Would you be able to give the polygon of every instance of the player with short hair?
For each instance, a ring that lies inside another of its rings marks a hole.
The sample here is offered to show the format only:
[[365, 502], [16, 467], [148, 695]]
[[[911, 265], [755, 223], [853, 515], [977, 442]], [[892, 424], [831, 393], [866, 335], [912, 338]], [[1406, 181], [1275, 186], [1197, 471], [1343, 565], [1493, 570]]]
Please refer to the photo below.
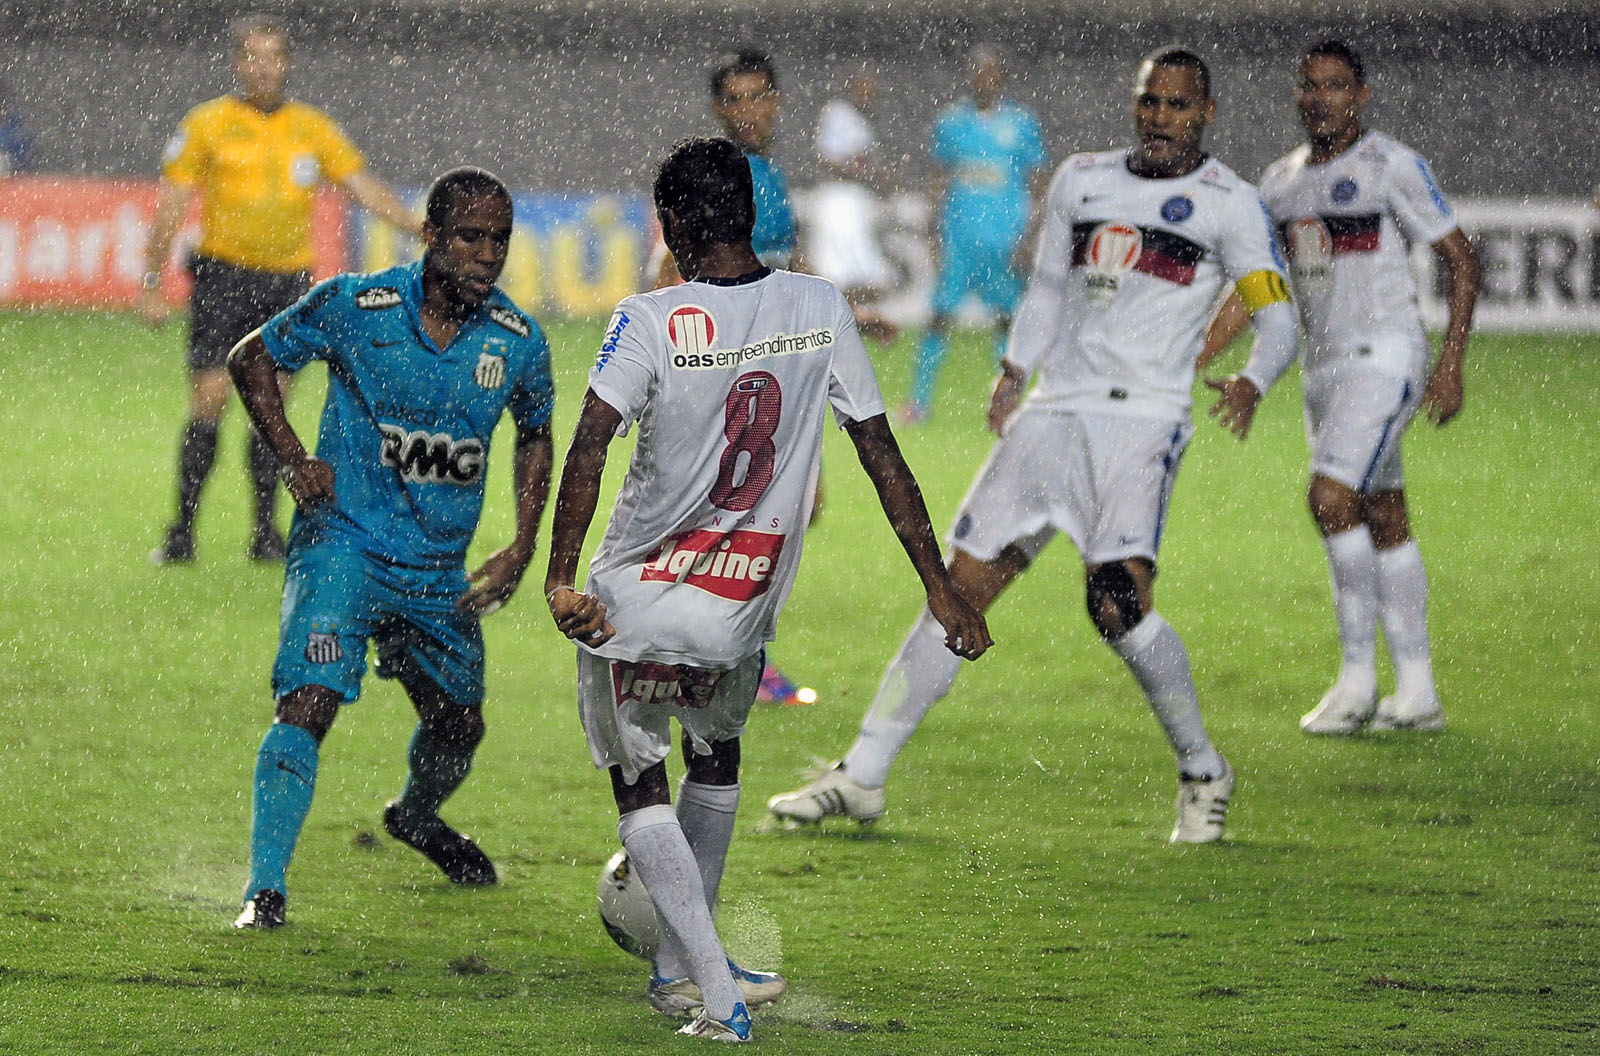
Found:
[[[161, 278], [179, 225], [192, 197], [200, 200], [201, 239], [188, 263], [193, 280], [189, 334], [190, 412], [180, 441], [177, 514], [151, 559], [159, 564], [190, 562], [194, 556], [194, 524], [201, 492], [215, 460], [219, 422], [230, 392], [225, 360], [236, 341], [307, 292], [313, 260], [311, 220], [316, 191], [327, 181], [342, 187], [360, 204], [402, 230], [415, 234], [417, 226], [395, 194], [368, 171], [363, 156], [327, 114], [284, 94], [289, 67], [289, 36], [283, 22], [269, 16], [251, 15], [232, 24], [233, 70], [240, 89], [190, 109], [167, 146], [137, 311], [150, 325], [162, 324], [170, 313], [161, 293]], [[278, 465], [260, 436], [251, 435], [249, 464], [255, 495], [256, 525], [248, 553], [257, 561], [283, 558], [283, 541], [273, 524]]]
[[[1301, 718], [1301, 728], [1311, 734], [1348, 734], [1364, 729], [1440, 729], [1445, 724], [1433, 677], [1426, 619], [1428, 585], [1420, 551], [1410, 531], [1401, 455], [1402, 433], [1421, 408], [1441, 427], [1459, 414], [1464, 396], [1462, 369], [1481, 272], [1475, 254], [1424, 159], [1402, 143], [1361, 123], [1371, 92], [1360, 55], [1343, 40], [1324, 40], [1300, 55], [1296, 99], [1309, 141], [1265, 170], [1260, 186], [1286, 251], [1306, 334], [1303, 380], [1311, 466], [1308, 500], [1327, 552], [1342, 653], [1340, 673], [1316, 707]], [[1409, 255], [1416, 241], [1431, 246], [1447, 275], [1448, 323], [1437, 360], [1429, 370], [1429, 342], [1419, 311]], [[1246, 323], [1239, 304], [1225, 303], [1208, 337], [1205, 360], [1219, 354]], [[1375, 632], [1380, 622], [1393, 663], [1397, 690], [1378, 700]]]
[[[494, 286], [506, 259], [514, 214], [506, 186], [485, 170], [463, 167], [442, 174], [428, 192], [422, 260], [367, 275], [343, 275], [327, 280], [237, 344], [228, 365], [255, 426], [273, 451], [297, 507], [288, 548], [279, 648], [272, 675], [276, 719], [261, 743], [255, 772], [249, 879], [237, 928], [272, 928], [285, 923], [286, 872], [314, 791], [320, 745], [343, 705], [359, 698], [369, 640], [377, 653], [377, 674], [400, 681], [418, 714], [404, 790], [383, 812], [385, 830], [435, 862], [455, 884], [495, 883], [495, 868], [481, 849], [438, 817], [439, 806], [464, 782], [483, 732], [484, 656], [480, 619], [510, 599], [533, 555], [553, 459], [549, 425], [553, 401], [548, 345], [538, 325]], [[463, 563], [482, 511], [492, 434], [508, 410], [516, 427], [514, 459], [515, 537], [469, 575]], [[328, 366], [328, 391], [314, 457], [308, 454], [285, 415], [275, 373], [297, 371], [319, 358]]]
[[[671, 1015], [701, 1013], [683, 1032], [731, 1042], [750, 1038], [749, 1005], [777, 998], [787, 985], [776, 975], [746, 971], [728, 961], [711, 919], [739, 800], [740, 738], [757, 689], [764, 651], [796, 573], [813, 498], [825, 414], [830, 404], [877, 489], [883, 508], [923, 583], [946, 645], [955, 655], [975, 659], [990, 645], [985, 624], [949, 583], [917, 484], [894, 442], [871, 365], [846, 300], [827, 280], [763, 266], [750, 241], [757, 213], [750, 172], [739, 146], [727, 139], [694, 138], [678, 143], [658, 169], [652, 193], [665, 239], [688, 282], [622, 300], [603, 339], [565, 463], [552, 529], [546, 598], [558, 627], [578, 643], [579, 708], [593, 762], [609, 772], [620, 816], [618, 833], [658, 912], [663, 937], [647, 993], [654, 1006]], [[602, 540], [590, 560], [585, 594], [574, 588], [582, 544], [595, 511], [609, 443], [638, 423], [639, 441]], [[666, 772], [671, 718], [679, 719], [686, 770], [674, 812]]]
[[1031, 110], [1003, 96], [1008, 77], [1004, 55], [992, 45], [982, 44], [971, 50], [972, 95], [942, 110], [935, 123], [932, 145], [934, 176], [930, 198], [939, 216], [940, 264], [931, 304], [932, 318], [918, 350], [912, 390], [900, 417], [911, 424], [923, 421], [931, 410], [936, 381], [947, 353], [951, 316], [969, 292], [976, 293], [996, 317], [996, 358], [1000, 356], [1023, 285], [1013, 261], [1029, 229], [1034, 203], [1040, 198], [1048, 171], [1041, 127]]
[[[984, 612], [1059, 530], [1071, 536], [1083, 559], [1089, 618], [1135, 678], [1177, 757], [1179, 788], [1174, 843], [1219, 840], [1236, 777], [1204, 730], [1185, 644], [1154, 608], [1156, 562], [1175, 475], [1193, 429], [1189, 416], [1194, 365], [1215, 299], [1231, 281], [1255, 316], [1259, 337], [1249, 365], [1239, 376], [1211, 383], [1223, 393], [1214, 413], [1241, 436], [1247, 433], [1256, 402], [1294, 358], [1297, 326], [1275, 241], [1256, 190], [1202, 150], [1202, 137], [1216, 110], [1205, 63], [1188, 48], [1168, 47], [1153, 52], [1139, 67], [1134, 92], [1135, 145], [1131, 149], [1070, 156], [1056, 171], [1047, 194], [1032, 273], [989, 405], [989, 427], [1001, 436], [955, 517], [950, 573], [966, 600]], [[934, 704], [949, 691], [959, 670], [937, 650], [937, 633], [925, 611], [893, 659], [847, 756], [806, 787], [771, 799], [769, 809], [780, 818], [811, 822], [833, 814], [873, 821], [885, 810], [884, 784], [894, 760]], [[1026, 381], [1036, 374], [1038, 382], [1023, 402]]]

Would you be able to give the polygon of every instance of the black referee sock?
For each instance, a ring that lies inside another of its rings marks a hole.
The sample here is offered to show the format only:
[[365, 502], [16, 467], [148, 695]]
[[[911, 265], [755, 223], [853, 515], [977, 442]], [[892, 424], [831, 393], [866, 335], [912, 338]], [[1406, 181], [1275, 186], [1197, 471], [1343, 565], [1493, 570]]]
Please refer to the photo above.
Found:
[[272, 526], [275, 507], [278, 481], [278, 462], [270, 447], [253, 429], [250, 434], [249, 453], [249, 468], [255, 494], [256, 522], [258, 526]]
[[218, 432], [217, 423], [191, 419], [187, 424], [181, 438], [179, 464], [179, 506], [177, 528], [186, 533], [191, 531], [198, 505], [201, 491], [215, 461]]

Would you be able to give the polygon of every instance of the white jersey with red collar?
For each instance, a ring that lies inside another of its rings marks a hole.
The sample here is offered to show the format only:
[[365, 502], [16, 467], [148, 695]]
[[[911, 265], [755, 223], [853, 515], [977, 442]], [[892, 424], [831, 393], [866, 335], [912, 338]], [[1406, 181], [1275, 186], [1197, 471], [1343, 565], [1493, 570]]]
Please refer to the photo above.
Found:
[[1310, 146], [1305, 144], [1267, 168], [1260, 186], [1289, 259], [1291, 278], [1307, 338], [1304, 354], [1308, 371], [1346, 357], [1365, 356], [1377, 367], [1409, 375], [1426, 362], [1427, 346], [1409, 256], [1413, 243], [1433, 244], [1458, 228], [1455, 215], [1422, 157], [1385, 134], [1369, 131], [1337, 157], [1318, 165], [1309, 164]]
[[825, 413], [830, 404], [840, 425], [885, 413], [882, 397], [849, 306], [836, 287], [822, 278], [775, 270], [761, 279], [737, 284], [687, 283], [625, 298], [612, 318], [588, 381], [592, 392], [622, 415], [624, 434], [636, 420], [640, 427], [634, 455], [601, 543], [590, 562], [587, 590], [599, 595], [618, 634], [595, 652], [610, 659], [661, 662], [725, 670], [758, 650], [775, 635], [776, 620], [794, 579], [813, 502]]
[[1041, 333], [1019, 325], [1006, 352], [1009, 361], [1040, 376], [1028, 405], [1043, 410], [1088, 410], [1122, 415], [1176, 419], [1188, 417], [1195, 361], [1219, 295], [1229, 281], [1271, 285], [1279, 291], [1271, 299], [1285, 299], [1284, 267], [1266, 210], [1254, 188], [1222, 163], [1209, 158], [1187, 175], [1162, 179], [1142, 178], [1129, 171], [1127, 151], [1072, 155], [1055, 172], [1045, 205], [1025, 312], [1049, 304], [1045, 315], [1056, 322]]

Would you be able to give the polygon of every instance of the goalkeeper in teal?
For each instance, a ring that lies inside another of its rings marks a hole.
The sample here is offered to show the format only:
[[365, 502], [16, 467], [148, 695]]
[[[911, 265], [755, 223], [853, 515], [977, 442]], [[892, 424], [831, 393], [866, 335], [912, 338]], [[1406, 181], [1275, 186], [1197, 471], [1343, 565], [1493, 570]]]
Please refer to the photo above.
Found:
[[[228, 366], [254, 424], [273, 451], [297, 508], [289, 539], [278, 653], [272, 675], [276, 719], [262, 742], [255, 771], [249, 879], [237, 928], [272, 928], [285, 922], [286, 871], [312, 798], [320, 744], [343, 705], [359, 697], [369, 640], [375, 648], [378, 675], [399, 680], [418, 713], [404, 791], [384, 809], [385, 830], [431, 859], [456, 884], [490, 884], [497, 878], [492, 863], [474, 843], [441, 820], [438, 807], [462, 784], [483, 734], [484, 652], [479, 620], [509, 599], [529, 563], [549, 486], [553, 392], [547, 343], [538, 326], [496, 289], [512, 230], [512, 201], [503, 183], [482, 169], [460, 168], [441, 175], [428, 192], [422, 261], [367, 275], [342, 275], [322, 283], [233, 348]], [[468, 576], [464, 555], [480, 519], [492, 433], [507, 409], [515, 424], [515, 538]], [[298, 370], [317, 358], [326, 362], [329, 386], [314, 457], [308, 454], [285, 415], [274, 372]]]
[[942, 205], [939, 232], [941, 251], [937, 284], [931, 300], [931, 322], [919, 348], [910, 400], [900, 415], [909, 425], [921, 422], [931, 409], [937, 378], [946, 355], [952, 314], [969, 292], [976, 293], [998, 319], [995, 359], [1003, 352], [1011, 317], [1024, 289], [1014, 263], [1028, 230], [1034, 202], [1041, 197], [1048, 174], [1042, 131], [1032, 111], [1003, 97], [1007, 76], [1002, 55], [992, 46], [980, 45], [972, 51], [972, 95], [944, 109], [936, 120], [931, 147], [935, 171], [931, 197], [936, 207]]

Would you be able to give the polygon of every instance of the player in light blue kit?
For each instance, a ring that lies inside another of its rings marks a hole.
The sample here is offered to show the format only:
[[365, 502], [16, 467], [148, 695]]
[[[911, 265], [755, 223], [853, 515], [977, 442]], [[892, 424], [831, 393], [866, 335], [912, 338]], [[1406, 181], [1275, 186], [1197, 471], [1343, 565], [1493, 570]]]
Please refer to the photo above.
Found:
[[[276, 719], [261, 744], [255, 773], [249, 879], [237, 928], [272, 928], [285, 923], [285, 874], [312, 798], [320, 744], [343, 705], [359, 697], [369, 639], [376, 649], [378, 675], [399, 680], [420, 716], [409, 750], [410, 771], [403, 793], [384, 809], [385, 830], [430, 858], [456, 884], [489, 884], [497, 879], [493, 865], [478, 847], [439, 818], [438, 808], [463, 782], [483, 733], [484, 653], [479, 620], [511, 597], [534, 553], [537, 527], [548, 492], [552, 450], [549, 425], [553, 399], [548, 346], [540, 328], [494, 286], [507, 257], [513, 204], [504, 184], [482, 169], [458, 168], [441, 175], [427, 194], [423, 260], [369, 275], [342, 275], [324, 282], [234, 347], [228, 366], [251, 418], [279, 461], [283, 479], [297, 506], [289, 540], [278, 653], [272, 677]], [[516, 538], [468, 576], [464, 556], [480, 518], [492, 433], [507, 409], [515, 423]], [[317, 358], [326, 362], [329, 382], [315, 456], [308, 454], [285, 415], [273, 372], [297, 371]]]
[[992, 46], [980, 45], [972, 51], [972, 96], [949, 106], [937, 117], [931, 146], [935, 170], [931, 200], [940, 209], [941, 260], [928, 331], [919, 346], [912, 392], [901, 416], [908, 424], [922, 421], [931, 409], [936, 381], [947, 352], [951, 315], [970, 291], [997, 315], [996, 360], [1003, 351], [1011, 318], [1024, 286], [1012, 262], [1029, 228], [1034, 202], [1041, 197], [1048, 174], [1042, 131], [1032, 111], [1002, 96], [1007, 77], [1003, 56]]

